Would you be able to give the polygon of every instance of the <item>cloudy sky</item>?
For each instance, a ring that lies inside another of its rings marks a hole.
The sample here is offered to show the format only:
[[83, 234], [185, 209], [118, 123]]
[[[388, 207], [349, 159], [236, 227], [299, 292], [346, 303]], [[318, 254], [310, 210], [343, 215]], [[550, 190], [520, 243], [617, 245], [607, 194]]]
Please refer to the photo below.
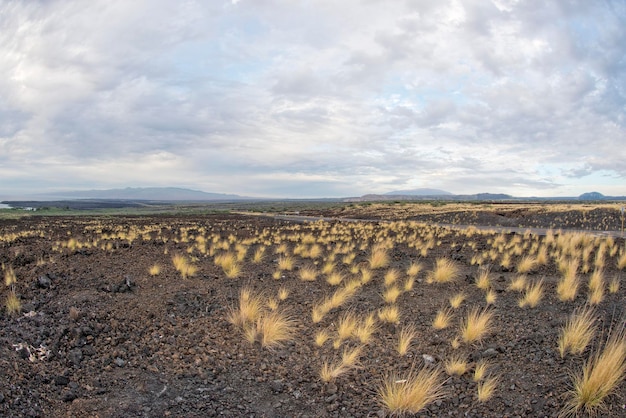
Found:
[[609, 195], [626, 195], [626, 3], [622, 0], [455, 0], [212, 0], [182, 1], [160, 0], [21, 1], [1, 0], [0, 13], [0, 195], [119, 187], [172, 186], [252, 196], [299, 197], [350, 196], [426, 187], [458, 193], [494, 192], [525, 196], [571, 196], [594, 190]]

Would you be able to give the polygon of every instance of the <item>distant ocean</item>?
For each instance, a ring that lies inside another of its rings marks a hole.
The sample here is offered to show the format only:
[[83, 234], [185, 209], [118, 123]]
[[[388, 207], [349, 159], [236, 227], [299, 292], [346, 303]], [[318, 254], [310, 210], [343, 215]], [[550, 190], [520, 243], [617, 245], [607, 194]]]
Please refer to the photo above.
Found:
[[0, 209], [10, 209], [11, 207], [11, 206], [6, 204], [0, 203]]

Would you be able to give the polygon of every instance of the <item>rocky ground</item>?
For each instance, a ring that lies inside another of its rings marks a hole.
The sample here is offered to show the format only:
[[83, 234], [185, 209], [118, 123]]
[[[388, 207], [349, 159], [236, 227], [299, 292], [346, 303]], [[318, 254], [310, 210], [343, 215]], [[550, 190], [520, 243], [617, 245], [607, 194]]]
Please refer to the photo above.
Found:
[[[571, 389], [571, 374], [578, 372], [591, 352], [601, 347], [609, 330], [624, 326], [626, 285], [616, 263], [625, 246], [623, 238], [615, 238], [616, 253], [605, 255], [603, 273], [606, 283], [615, 279], [623, 283], [615, 293], [606, 292], [594, 309], [598, 333], [588, 348], [581, 355], [560, 356], [557, 347], [558, 332], [574, 309], [587, 303], [587, 285], [601, 241], [590, 254], [591, 271], [580, 273], [581, 287], [575, 300], [561, 303], [554, 292], [560, 275], [554, 260], [527, 273], [530, 281], [544, 280], [545, 296], [536, 308], [518, 307], [519, 293], [508, 290], [521, 254], [506, 268], [493, 261], [491, 268], [491, 287], [497, 298], [492, 305], [495, 329], [481, 342], [452, 347], [462, 317], [473, 307], [486, 307], [485, 292], [474, 285], [479, 267], [470, 260], [491, 248], [495, 234], [470, 234], [405, 223], [395, 227], [374, 223], [363, 229], [335, 222], [323, 227], [258, 217], [223, 214], [200, 216], [106, 217], [33, 217], [0, 221], [0, 260], [6, 272], [13, 269], [17, 283], [2, 287], [0, 298], [3, 302], [13, 289], [22, 304], [20, 313], [0, 312], [0, 415], [10, 417], [358, 417], [385, 416], [388, 411], [381, 405], [377, 390], [390, 373], [402, 378], [412, 367], [438, 367], [458, 352], [471, 366], [483, 358], [499, 381], [494, 397], [479, 403], [471, 373], [448, 377], [444, 384], [445, 396], [414, 415], [482, 417], [557, 416], [567, 400], [566, 392]], [[397, 324], [378, 322], [373, 338], [364, 347], [357, 367], [325, 384], [318, 375], [323, 362], [339, 359], [342, 350], [360, 345], [352, 337], [336, 350], [330, 340], [320, 347], [313, 342], [319, 330], [335, 331], [338, 319], [348, 310], [362, 317], [387, 305], [382, 299], [384, 275], [393, 267], [400, 273], [398, 283], [405, 283], [407, 267], [414, 261], [423, 266], [412, 288], [403, 290], [396, 303], [402, 316]], [[329, 285], [322, 274], [314, 281], [300, 281], [299, 268], [314, 263], [319, 270], [333, 251], [351, 243], [354, 260], [344, 265], [339, 249], [335, 268], [351, 278], [350, 265], [366, 266], [373, 237], [395, 239], [388, 267], [373, 270], [373, 276], [346, 304], [329, 312], [319, 323], [312, 323], [312, 307], [338, 287]], [[228, 321], [229, 309], [235, 306], [244, 285], [271, 300], [284, 287], [289, 296], [278, 304], [296, 320], [295, 334], [291, 340], [271, 350], [247, 341], [239, 330]], [[229, 243], [231, 249], [238, 243], [249, 246], [239, 277], [229, 279], [213, 259], [219, 243]], [[446, 284], [427, 283], [428, 274], [439, 257], [453, 259], [461, 269], [458, 279]], [[436, 312], [460, 291], [467, 296], [447, 329], [435, 331], [431, 325]], [[320, 256], [311, 260], [292, 253], [307, 232], [316, 238], [327, 237]], [[626, 386], [623, 382], [607, 400], [602, 417], [625, 416]], [[399, 356], [395, 348], [399, 329], [412, 324], [419, 334], [406, 356]], [[173, 254], [187, 255], [197, 268], [197, 273], [184, 279], [171, 263]], [[295, 268], [276, 274], [279, 240], [295, 258]], [[424, 255], [410, 242], [424, 239], [432, 232], [435, 245]], [[264, 239], [272, 240], [261, 263], [252, 263], [252, 254]], [[333, 235], [347, 231], [352, 241], [332, 240]], [[543, 237], [525, 236], [522, 241], [542, 243]], [[161, 266], [159, 274], [148, 274], [153, 265]], [[504, 236], [511, 243], [513, 234]]]

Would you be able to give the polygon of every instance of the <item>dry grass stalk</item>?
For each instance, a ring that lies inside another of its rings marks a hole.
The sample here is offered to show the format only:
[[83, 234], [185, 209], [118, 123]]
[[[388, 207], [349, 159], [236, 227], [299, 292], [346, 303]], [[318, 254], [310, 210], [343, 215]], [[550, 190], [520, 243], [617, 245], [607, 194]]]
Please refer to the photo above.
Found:
[[477, 389], [477, 398], [479, 402], [485, 402], [491, 398], [495, 392], [499, 383], [499, 379], [496, 377], [490, 377], [483, 381], [478, 382]]

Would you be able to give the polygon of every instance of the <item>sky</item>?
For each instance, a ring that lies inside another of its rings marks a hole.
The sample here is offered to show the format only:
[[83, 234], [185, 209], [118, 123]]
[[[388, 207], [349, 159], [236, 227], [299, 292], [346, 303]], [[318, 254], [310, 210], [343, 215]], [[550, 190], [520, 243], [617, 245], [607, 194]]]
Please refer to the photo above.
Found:
[[184, 0], [0, 1], [0, 195], [133, 187], [184, 187], [202, 191], [264, 197], [339, 197], [433, 187], [457, 194], [506, 193], [516, 196], [574, 196], [595, 190], [607, 195], [626, 195], [626, 2], [622, 0], [464, 0]]

